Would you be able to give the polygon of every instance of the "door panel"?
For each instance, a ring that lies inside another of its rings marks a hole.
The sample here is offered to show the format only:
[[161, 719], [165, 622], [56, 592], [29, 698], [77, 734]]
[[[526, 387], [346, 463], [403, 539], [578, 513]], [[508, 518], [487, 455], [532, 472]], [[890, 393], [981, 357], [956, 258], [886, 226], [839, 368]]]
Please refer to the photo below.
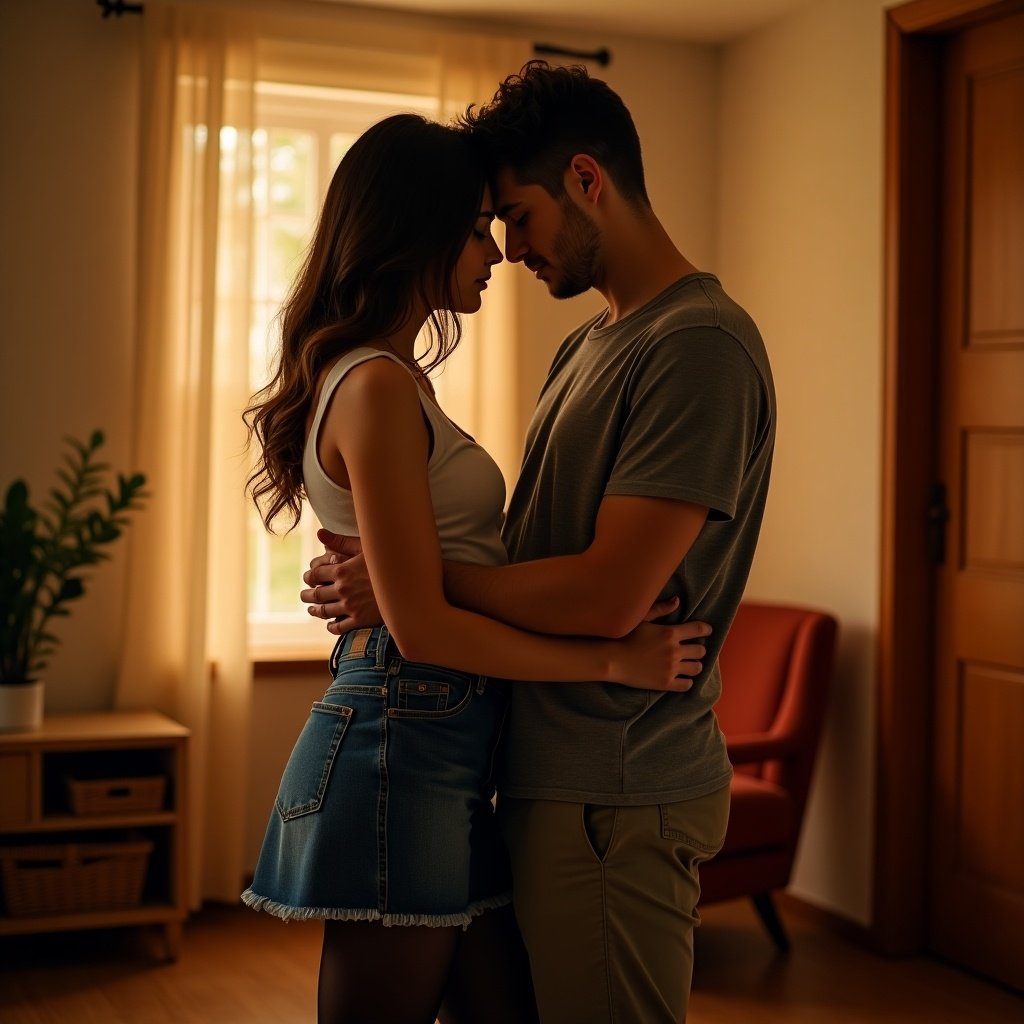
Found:
[[964, 510], [962, 547], [965, 569], [1003, 571], [1015, 576], [1024, 570], [1024, 531], [1019, 527], [1024, 521], [1024, 432], [969, 432], [965, 435], [967, 448], [963, 460], [968, 469], [962, 500]]
[[1019, 239], [1024, 213], [1020, 208], [1021, 183], [1024, 179], [1024, 146], [1019, 139], [1024, 131], [1024, 68], [1018, 66], [998, 67], [997, 62], [1005, 55], [986, 43], [979, 44], [993, 51], [983, 58], [991, 67], [968, 71], [970, 150], [970, 228], [969, 261], [970, 291], [968, 341], [973, 346], [1024, 341], [1024, 250]]
[[935, 691], [930, 943], [940, 954], [1024, 990], [1024, 129], [1024, 16], [1019, 15], [962, 32], [951, 38], [946, 68], [940, 383], [940, 473], [951, 499], [947, 559], [936, 575]]

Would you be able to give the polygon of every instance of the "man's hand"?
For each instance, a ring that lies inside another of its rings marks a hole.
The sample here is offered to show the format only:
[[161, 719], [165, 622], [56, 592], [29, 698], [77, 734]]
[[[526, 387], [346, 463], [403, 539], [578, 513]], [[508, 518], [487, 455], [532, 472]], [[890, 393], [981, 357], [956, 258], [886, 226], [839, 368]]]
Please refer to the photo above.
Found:
[[648, 622], [654, 622], [658, 619], [669, 614], [677, 609], [679, 605], [679, 598], [674, 596], [667, 599], [656, 601], [651, 607], [645, 616], [643, 621]]
[[300, 592], [300, 599], [309, 606], [308, 611], [311, 616], [327, 620], [327, 630], [336, 636], [356, 628], [382, 624], [382, 617], [375, 599], [358, 538], [341, 536], [321, 528], [316, 535], [325, 546], [325, 553], [312, 559], [308, 570], [302, 576], [308, 587]]

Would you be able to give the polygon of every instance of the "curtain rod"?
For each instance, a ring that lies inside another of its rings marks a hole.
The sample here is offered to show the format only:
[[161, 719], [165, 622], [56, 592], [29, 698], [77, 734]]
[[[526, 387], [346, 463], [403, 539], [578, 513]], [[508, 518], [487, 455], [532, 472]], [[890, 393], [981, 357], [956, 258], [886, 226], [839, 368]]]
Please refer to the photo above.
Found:
[[[611, 53], [606, 47], [595, 51], [584, 51], [566, 48], [551, 44], [538, 42], [533, 45], [534, 54], [550, 56], [565, 56], [578, 58], [587, 61], [595, 62], [604, 67], [609, 65], [611, 61]], [[102, 17], [105, 19], [112, 15], [119, 17], [125, 14], [141, 14], [145, 11], [143, 4], [124, 0], [96, 0], [97, 6], [102, 8]]]
[[566, 48], [546, 43], [535, 43], [533, 49], [535, 54], [576, 57], [588, 61], [596, 62], [602, 66], [608, 66], [611, 61], [611, 53], [606, 47], [595, 51], [583, 51]]
[[[595, 62], [604, 67], [608, 66], [611, 61], [611, 53], [606, 47], [595, 51], [584, 51], [566, 48], [551, 44], [538, 42], [533, 45], [534, 54], [549, 56], [565, 56], [578, 58], [587, 61]], [[141, 14], [145, 11], [143, 4], [124, 0], [96, 0], [97, 5], [102, 8], [102, 16], [105, 20], [112, 14], [119, 17], [125, 14]]]
[[105, 20], [112, 14], [120, 17], [124, 14], [128, 13], [133, 14], [142, 14], [144, 9], [142, 3], [137, 3], [125, 2], [125, 0], [96, 0], [97, 5], [102, 8], [102, 16]]

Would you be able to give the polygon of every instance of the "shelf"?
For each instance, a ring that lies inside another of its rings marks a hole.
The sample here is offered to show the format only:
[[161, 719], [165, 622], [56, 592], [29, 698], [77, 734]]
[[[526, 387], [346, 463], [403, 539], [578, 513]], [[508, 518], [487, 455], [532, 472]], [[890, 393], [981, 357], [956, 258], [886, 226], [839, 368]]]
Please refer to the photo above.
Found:
[[19, 824], [5, 825], [2, 830], [4, 834], [14, 835], [19, 834], [64, 831], [102, 831], [108, 829], [136, 828], [154, 826], [171, 826], [179, 823], [179, 814], [168, 811], [114, 816], [95, 816], [49, 815], [35, 821]]
[[152, 743], [163, 746], [171, 738], [187, 738], [190, 734], [186, 727], [156, 712], [148, 711], [126, 711], [122, 712], [77, 713], [46, 715], [40, 729], [29, 732], [0, 733], [0, 749], [34, 748], [42, 744], [53, 751], [71, 746], [78, 750], [97, 749], [115, 749], [120, 745], [132, 746]]
[[[163, 930], [165, 956], [175, 959], [187, 910], [186, 823], [188, 729], [155, 711], [124, 711], [45, 716], [41, 729], [30, 732], [0, 734], [0, 846], [26, 847], [26, 857], [8, 859], [0, 897], [0, 936], [32, 933], [127, 926], [157, 925]], [[72, 912], [60, 911], [75, 901], [71, 898], [60, 899], [61, 885], [78, 884], [61, 872], [95, 871], [95, 865], [85, 869], [67, 856], [69, 847], [99, 842], [109, 865], [111, 844], [126, 843], [142, 837], [149, 842], [140, 904]], [[82, 807], [78, 793], [69, 792], [68, 780], [114, 782], [149, 779], [160, 776], [163, 802], [135, 798], [136, 809], [114, 803], [113, 797], [136, 796], [132, 792], [90, 793], [86, 808], [109, 809], [111, 814], [72, 814], [72, 806]], [[43, 906], [54, 912], [20, 916], [6, 913], [7, 900], [20, 907], [21, 884], [42, 882], [53, 886], [46, 898], [27, 905]], [[58, 846], [62, 855], [37, 870], [51, 872], [51, 879], [28, 877], [26, 864], [39, 853], [32, 848]]]

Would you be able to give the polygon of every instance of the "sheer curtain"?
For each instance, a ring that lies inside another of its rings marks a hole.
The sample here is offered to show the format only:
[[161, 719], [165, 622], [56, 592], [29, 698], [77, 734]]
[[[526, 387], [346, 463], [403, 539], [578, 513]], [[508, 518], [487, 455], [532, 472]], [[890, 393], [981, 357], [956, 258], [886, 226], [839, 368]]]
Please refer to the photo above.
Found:
[[250, 156], [254, 39], [239, 22], [218, 11], [149, 2], [145, 15], [142, 89], [134, 459], [145, 468], [153, 498], [134, 535], [129, 566], [128, 600], [116, 700], [121, 707], [155, 706], [192, 728], [188, 834], [191, 900], [238, 897], [251, 671], [246, 648], [244, 478], [242, 409], [247, 401]]
[[[131, 534], [127, 600], [116, 700], [119, 707], [157, 707], [192, 729], [189, 789], [190, 900], [237, 900], [243, 878], [246, 799], [250, 757], [251, 664], [247, 648], [245, 480], [248, 470], [241, 413], [249, 398], [249, 345], [252, 268], [252, 141], [255, 83], [261, 79], [346, 88], [409, 92], [428, 74], [445, 118], [490, 97], [498, 81], [529, 57], [525, 41], [439, 31], [427, 20], [363, 14], [321, 3], [228, 0], [200, 5], [150, 0], [145, 13], [141, 123], [138, 280], [133, 461], [148, 474], [152, 499]], [[503, 266], [488, 291], [484, 314], [470, 320], [465, 342], [444, 372], [443, 393], [452, 417], [472, 424], [509, 477], [517, 469], [520, 443], [515, 416], [514, 289], [503, 279]]]

